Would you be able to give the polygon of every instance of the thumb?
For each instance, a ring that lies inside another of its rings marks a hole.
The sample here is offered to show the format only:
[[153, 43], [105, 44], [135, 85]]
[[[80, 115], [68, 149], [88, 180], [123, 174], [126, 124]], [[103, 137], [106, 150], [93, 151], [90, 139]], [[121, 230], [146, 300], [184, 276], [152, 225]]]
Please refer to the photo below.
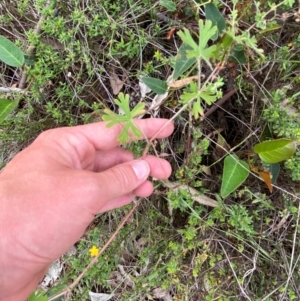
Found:
[[[148, 163], [144, 160], [135, 160], [133, 161], [124, 163], [124, 164], [117, 165], [103, 172], [95, 174], [98, 193], [97, 192], [98, 201], [98, 205], [102, 206], [109, 201], [116, 198], [129, 194], [138, 187], [144, 182], [145, 182], [150, 172], [150, 167]], [[99, 204], [99, 195], [101, 199]]]

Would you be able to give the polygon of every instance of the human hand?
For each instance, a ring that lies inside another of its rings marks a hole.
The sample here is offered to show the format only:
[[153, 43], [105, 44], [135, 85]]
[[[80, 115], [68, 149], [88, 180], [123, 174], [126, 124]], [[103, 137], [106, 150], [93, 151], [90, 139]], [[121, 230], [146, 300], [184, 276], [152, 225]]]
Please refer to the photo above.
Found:
[[[1, 197], [0, 208], [0, 301], [23, 301], [35, 288], [47, 270], [50, 264], [71, 248], [74, 243], [78, 241], [96, 214], [131, 203], [132, 195], [143, 197], [149, 196], [153, 191], [153, 186], [147, 179], [148, 175], [161, 179], [167, 179], [171, 173], [171, 167], [167, 161], [153, 156], [147, 156], [142, 160], [133, 160], [133, 155], [119, 147], [116, 139], [122, 128], [121, 125], [106, 129], [106, 123], [102, 122], [80, 126], [50, 130], [43, 133], [27, 148], [18, 154], [6, 167], [0, 175], [0, 193]], [[146, 139], [152, 137], [162, 128], [156, 138], [168, 137], [173, 132], [173, 125], [168, 120], [160, 119], [145, 119], [135, 121]]]

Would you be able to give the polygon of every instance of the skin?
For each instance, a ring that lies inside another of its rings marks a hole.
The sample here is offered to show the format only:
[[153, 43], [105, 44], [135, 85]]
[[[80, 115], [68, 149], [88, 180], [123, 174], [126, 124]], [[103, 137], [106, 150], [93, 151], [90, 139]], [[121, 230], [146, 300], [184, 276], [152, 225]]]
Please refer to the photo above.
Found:
[[[132, 201], [132, 196], [147, 197], [153, 192], [153, 186], [147, 179], [149, 175], [159, 179], [167, 179], [171, 173], [171, 167], [167, 161], [150, 155], [135, 161], [132, 154], [120, 148], [116, 138], [122, 129], [121, 125], [106, 129], [106, 123], [102, 122], [81, 126], [55, 129], [43, 132], [29, 147], [19, 153], [6, 167], [0, 175], [0, 296], [0, 301], [24, 301], [36, 287], [48, 269], [49, 265], [72, 247], [84, 233], [89, 224], [93, 221], [95, 215], [127, 204]], [[151, 138], [158, 132], [157, 138], [163, 138], [169, 136], [173, 131], [173, 124], [163, 119], [146, 119], [136, 121], [137, 126], [141, 129], [144, 137]]]

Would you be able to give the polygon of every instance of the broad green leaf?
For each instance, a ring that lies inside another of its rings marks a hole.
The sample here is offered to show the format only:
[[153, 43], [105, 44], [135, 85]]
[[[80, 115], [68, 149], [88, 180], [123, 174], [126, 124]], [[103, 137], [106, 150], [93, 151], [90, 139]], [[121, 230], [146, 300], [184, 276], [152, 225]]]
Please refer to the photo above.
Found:
[[39, 291], [35, 291], [37, 292], [34, 292], [29, 296], [28, 301], [48, 301], [48, 297], [43, 295], [43, 293]]
[[244, 49], [244, 46], [241, 44], [237, 44], [231, 51], [231, 57], [240, 64], [245, 64], [247, 61]]
[[278, 177], [280, 170], [280, 164], [278, 163], [274, 163], [276, 164], [266, 164], [265, 168], [270, 171], [271, 175], [272, 184], [276, 184], [275, 183]]
[[167, 8], [168, 11], [174, 12], [176, 9], [176, 5], [173, 1], [165, 0], [161, 0], [159, 4], [164, 7]]
[[226, 197], [231, 193], [237, 189], [247, 178], [249, 174], [249, 168], [248, 164], [244, 161], [240, 160], [236, 155], [229, 155], [225, 158], [224, 162], [224, 166], [222, 180], [221, 191], [221, 195], [222, 197]]
[[270, 164], [276, 163], [289, 159], [292, 157], [296, 150], [296, 142], [290, 139], [282, 138], [283, 139], [279, 139], [267, 141], [260, 143], [254, 146], [254, 152], [258, 154], [262, 161], [263, 161]]
[[167, 92], [168, 88], [167, 82], [156, 78], [148, 77], [145, 77], [141, 78], [141, 81], [147, 86], [154, 92], [157, 94], [163, 94]]
[[184, 43], [183, 43], [180, 48], [179, 47], [178, 53], [175, 59], [175, 63], [173, 76], [173, 80], [175, 80], [193, 65], [195, 64], [196, 60], [196, 58], [195, 57], [187, 59], [187, 50], [191, 50], [191, 47], [188, 45]]
[[18, 104], [18, 100], [12, 101], [5, 99], [0, 99], [0, 125], [8, 115], [15, 109]]
[[0, 60], [4, 62], [6, 64], [10, 66], [17, 67], [19, 67], [23, 65], [25, 60], [24, 56], [21, 50], [13, 43], [11, 41], [0, 35]]
[[210, 3], [205, 5], [205, 15], [207, 20], [211, 20], [213, 25], [216, 25], [218, 30], [211, 39], [212, 39], [214, 42], [226, 27], [226, 22], [224, 18], [220, 12], [217, 7], [214, 3]]
[[226, 33], [223, 37], [221, 43], [222, 47], [223, 45], [224, 50], [226, 50], [230, 47], [231, 47], [233, 40], [232, 36]]

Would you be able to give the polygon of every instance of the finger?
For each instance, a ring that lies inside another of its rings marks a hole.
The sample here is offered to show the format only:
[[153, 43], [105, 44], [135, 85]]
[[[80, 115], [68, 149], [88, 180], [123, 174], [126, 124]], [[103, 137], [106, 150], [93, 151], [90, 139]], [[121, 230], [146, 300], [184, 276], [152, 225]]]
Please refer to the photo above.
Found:
[[108, 150], [100, 151], [96, 152], [93, 165], [93, 166], [89, 169], [94, 171], [95, 172], [100, 172], [108, 169], [116, 165], [124, 163], [129, 161], [133, 161], [134, 159], [133, 153], [122, 148], [118, 147], [115, 148], [110, 150]]
[[[68, 128], [70, 133], [78, 135], [82, 135], [91, 142], [96, 150], [101, 150], [110, 149], [115, 147], [119, 145], [119, 142], [117, 140], [118, 136], [122, 131], [124, 126], [121, 124], [116, 125], [110, 128], [107, 128], [107, 122], [99, 122], [101, 123], [96, 123], [79, 126], [71, 128]], [[134, 120], [136, 125], [140, 130], [142, 134], [140, 139], [150, 138], [157, 134], [157, 138], [164, 138], [169, 136], [173, 132], [174, 128], [173, 123], [166, 119], [148, 118], [150, 119], [144, 119]], [[137, 140], [139, 139], [131, 139], [131, 141]], [[78, 145], [79, 148], [82, 145]], [[73, 141], [76, 143], [76, 140]]]
[[118, 198], [112, 200], [107, 203], [101, 208], [100, 212], [104, 212], [121, 207], [130, 203], [137, 197], [147, 197], [151, 195], [153, 191], [153, 186], [151, 182], [149, 181], [145, 181], [145, 182], [141, 184], [138, 188], [134, 190], [132, 194], [125, 195]]
[[150, 172], [150, 168], [148, 163], [144, 160], [136, 160], [131, 162], [120, 164], [109, 169], [103, 172], [97, 173], [91, 173], [89, 179], [87, 179], [89, 183], [90, 197], [91, 195], [90, 202], [88, 205], [91, 213], [95, 214], [99, 212], [105, 204], [112, 200], [117, 198], [131, 193], [144, 182], [145, 182]]
[[164, 159], [159, 158], [154, 156], [148, 155], [143, 159], [146, 161], [147, 161], [150, 167], [150, 176], [160, 179], [167, 179], [171, 175], [172, 169], [170, 163]]
[[153, 185], [150, 181], [146, 181], [143, 183], [138, 187], [134, 190], [132, 194], [135, 196], [140, 197], [144, 197], [142, 198], [148, 197], [152, 194], [154, 189]]
[[119, 208], [126, 205], [130, 204], [134, 199], [134, 196], [130, 195], [125, 195], [118, 198], [112, 200], [107, 203], [103, 206], [99, 212], [100, 213], [101, 213], [114, 209]]

